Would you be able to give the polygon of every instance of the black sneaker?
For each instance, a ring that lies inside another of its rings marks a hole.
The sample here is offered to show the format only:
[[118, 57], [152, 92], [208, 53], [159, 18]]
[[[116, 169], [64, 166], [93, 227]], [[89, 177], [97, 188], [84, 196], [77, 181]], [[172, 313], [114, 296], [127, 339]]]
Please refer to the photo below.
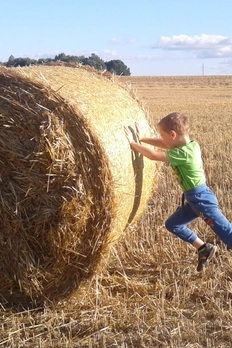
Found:
[[211, 260], [215, 253], [217, 249], [217, 247], [209, 243], [206, 243], [204, 248], [199, 251], [198, 249], [198, 261], [197, 272], [202, 271], [203, 267], [207, 265], [210, 260]]

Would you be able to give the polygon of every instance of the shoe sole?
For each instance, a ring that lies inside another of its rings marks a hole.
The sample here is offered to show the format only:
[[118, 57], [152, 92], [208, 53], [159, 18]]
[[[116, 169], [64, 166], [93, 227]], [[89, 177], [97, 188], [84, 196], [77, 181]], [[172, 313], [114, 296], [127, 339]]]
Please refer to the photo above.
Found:
[[217, 248], [218, 247], [214, 246], [211, 251], [208, 257], [206, 262], [204, 263], [200, 269], [197, 269], [198, 272], [202, 271], [208, 264], [215, 254], [217, 250]]
[[213, 257], [215, 255], [217, 248], [218, 247], [214, 246], [211, 251], [209, 255], [205, 264], [204, 263], [205, 267]]

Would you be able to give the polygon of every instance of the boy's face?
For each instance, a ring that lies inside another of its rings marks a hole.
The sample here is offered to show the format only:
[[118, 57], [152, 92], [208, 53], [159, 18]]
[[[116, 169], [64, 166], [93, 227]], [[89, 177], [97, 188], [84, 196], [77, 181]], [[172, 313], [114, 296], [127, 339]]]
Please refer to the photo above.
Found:
[[170, 132], [166, 132], [160, 127], [158, 127], [158, 130], [163, 141], [167, 146], [170, 150], [171, 149], [174, 147], [175, 147], [176, 132], [172, 130]]

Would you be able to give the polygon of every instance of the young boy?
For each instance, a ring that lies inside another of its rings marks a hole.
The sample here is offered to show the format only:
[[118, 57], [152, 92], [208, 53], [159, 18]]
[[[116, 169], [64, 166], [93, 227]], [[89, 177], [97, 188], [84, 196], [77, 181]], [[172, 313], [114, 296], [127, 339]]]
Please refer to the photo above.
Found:
[[202, 164], [201, 151], [198, 143], [190, 140], [189, 133], [189, 124], [188, 119], [185, 115], [178, 113], [171, 113], [159, 121], [158, 128], [161, 138], [147, 138], [141, 137], [137, 123], [136, 126], [137, 137], [139, 141], [167, 150], [165, 151], [159, 151], [146, 147], [135, 141], [129, 128], [124, 127], [126, 136], [132, 148], [148, 158], [152, 160], [161, 161], [170, 163], [180, 185], [183, 191], [182, 204], [165, 222], [165, 227], [184, 241], [189, 243], [198, 249], [198, 262], [197, 271], [201, 271], [205, 267], [215, 254], [216, 246], [209, 243], [205, 243], [191, 230], [186, 226], [191, 222], [195, 220], [199, 217], [203, 219], [228, 247], [232, 247], [232, 225], [220, 211], [218, 206], [218, 202], [216, 197], [206, 184], [206, 180]]

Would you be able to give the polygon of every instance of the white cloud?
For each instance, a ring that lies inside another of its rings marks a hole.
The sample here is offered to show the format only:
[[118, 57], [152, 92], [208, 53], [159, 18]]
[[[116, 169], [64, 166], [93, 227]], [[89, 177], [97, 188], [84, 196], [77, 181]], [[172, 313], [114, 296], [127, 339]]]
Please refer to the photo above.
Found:
[[114, 56], [118, 56], [119, 55], [117, 51], [113, 51], [109, 50], [106, 49], [104, 52], [105, 55]]
[[204, 49], [208, 48], [212, 48], [212, 46], [219, 46], [231, 44], [232, 46], [232, 38], [229, 38], [218, 35], [209, 35], [203, 34], [199, 36], [193, 36], [193, 37], [186, 35], [181, 35], [177, 36], [167, 37], [162, 36], [158, 42], [156, 46], [155, 44], [152, 48], [157, 49], [175, 49], [179, 50], [188, 49], [196, 50], [204, 48]]
[[120, 53], [116, 51], [105, 50], [100, 56], [107, 59], [111, 58], [112, 59], [117, 59], [133, 61], [155, 61], [174, 60], [178, 60], [182, 59], [186, 60], [186, 58], [176, 57], [170, 57], [147, 55], [140, 55], [142, 54], [134, 55], [130, 54]]
[[184, 35], [174, 36], [170, 37], [166, 37], [162, 36], [159, 40], [156, 45], [152, 46], [152, 49], [171, 50], [188, 51], [197, 52], [197, 58], [228, 58], [232, 57], [232, 37], [226, 37], [219, 35], [211, 35], [203, 34], [190, 37], [192, 36]]
[[108, 41], [111, 43], [116, 43], [116, 44], [120, 43], [120, 40], [116, 38], [112, 38]]
[[136, 41], [136, 39], [134, 38], [123, 39], [119, 39], [114, 37], [115, 38], [111, 38], [109, 41], [109, 43], [114, 44], [121, 45], [134, 44]]
[[200, 51], [198, 55], [197, 54], [197, 58], [232, 58], [232, 44], [231, 46], [221, 47], [223, 48], [212, 49], [204, 50]]

